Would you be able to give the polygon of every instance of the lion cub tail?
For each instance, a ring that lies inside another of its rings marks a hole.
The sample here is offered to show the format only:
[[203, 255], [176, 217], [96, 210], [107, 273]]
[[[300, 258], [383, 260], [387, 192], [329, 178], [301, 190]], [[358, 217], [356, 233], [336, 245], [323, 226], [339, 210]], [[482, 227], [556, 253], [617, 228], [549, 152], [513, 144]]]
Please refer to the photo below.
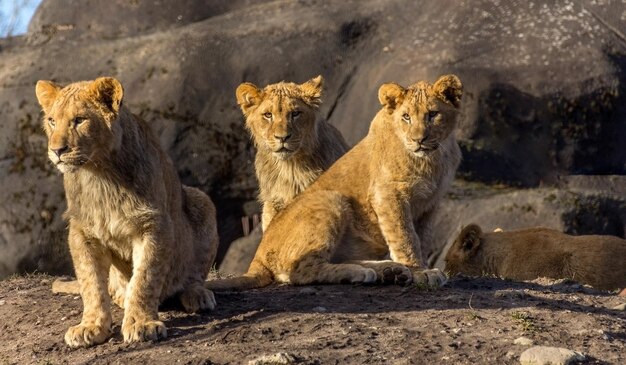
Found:
[[253, 262], [250, 267], [247, 273], [241, 276], [237, 277], [214, 280], [205, 282], [205, 287], [211, 290], [244, 290], [264, 287], [270, 284], [274, 281], [272, 272], [266, 268]]
[[55, 279], [52, 284], [52, 292], [56, 294], [56, 293], [65, 294], [80, 294], [80, 286], [77, 280], [73, 280], [69, 281], [60, 279]]

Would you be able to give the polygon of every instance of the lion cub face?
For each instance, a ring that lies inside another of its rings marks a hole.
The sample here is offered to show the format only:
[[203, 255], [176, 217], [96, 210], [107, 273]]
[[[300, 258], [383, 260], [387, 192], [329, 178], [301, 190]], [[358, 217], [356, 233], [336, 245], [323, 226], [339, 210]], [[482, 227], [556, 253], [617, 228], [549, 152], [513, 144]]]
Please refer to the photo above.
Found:
[[287, 83], [283, 82], [269, 85], [262, 89], [250, 83], [244, 83], [239, 86], [236, 91], [237, 100], [246, 118], [246, 126], [252, 134], [257, 148], [263, 148], [269, 150], [276, 157], [282, 160], [288, 159], [301, 149], [309, 147], [316, 138], [316, 111], [320, 103], [323, 78], [319, 76], [302, 84]]
[[75, 171], [80, 167], [90, 162], [96, 163], [100, 156], [105, 156], [118, 144], [121, 138], [115, 133], [116, 127], [114, 123], [121, 105], [123, 92], [121, 84], [113, 78], [100, 78], [92, 82], [79, 82], [63, 87], [49, 81], [38, 81], [36, 88], [36, 93], [38, 100], [44, 111], [43, 127], [48, 139], [48, 156], [51, 162], [63, 173]]
[[482, 231], [478, 225], [474, 224], [470, 224], [462, 230], [448, 251], [445, 258], [446, 263], [445, 270], [451, 275], [462, 272], [469, 275], [477, 276], [482, 274], [482, 267], [476, 258], [481, 249]]
[[419, 157], [423, 157], [437, 149], [442, 141], [446, 139], [455, 128], [458, 111], [462, 94], [462, 84], [456, 75], [446, 75], [441, 77], [433, 84], [425, 82], [419, 82], [406, 89], [395, 83], [383, 84], [379, 90], [379, 100], [393, 119], [393, 128], [396, 134], [401, 140], [409, 152]]

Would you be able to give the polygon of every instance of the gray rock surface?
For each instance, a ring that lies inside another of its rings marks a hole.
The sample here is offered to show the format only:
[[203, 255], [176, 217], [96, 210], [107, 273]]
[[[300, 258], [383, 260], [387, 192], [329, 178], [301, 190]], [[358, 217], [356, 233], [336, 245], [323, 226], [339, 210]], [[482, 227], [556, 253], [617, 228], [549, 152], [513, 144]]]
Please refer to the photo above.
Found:
[[562, 348], [542, 346], [534, 346], [524, 351], [520, 356], [520, 361], [521, 365], [566, 365], [582, 361], [586, 359], [582, 354], [568, 349]]
[[[252, 163], [254, 152], [234, 99], [234, 88], [245, 80], [261, 85], [282, 80], [302, 81], [321, 73], [327, 80], [320, 114], [341, 130], [352, 144], [364, 136], [378, 107], [377, 90], [382, 82], [395, 81], [406, 85], [420, 79], [434, 79], [442, 73], [457, 73], [465, 83], [464, 116], [458, 134], [464, 156], [459, 175], [469, 180], [529, 187], [560, 186], [560, 176], [574, 174], [624, 174], [626, 170], [626, 85], [625, 5], [619, 2], [589, 1], [459, 1], [415, 2], [397, 0], [205, 1], [117, 0], [43, 0], [25, 36], [0, 40], [0, 186], [0, 278], [14, 271], [68, 272], [69, 266], [62, 213], [65, 208], [60, 176], [45, 160], [45, 139], [39, 125], [39, 109], [34, 96], [34, 83], [41, 78], [65, 83], [105, 75], [118, 77], [125, 86], [127, 106], [149, 121], [177, 166], [183, 182], [207, 191], [217, 203], [222, 257], [230, 242], [242, 235], [243, 202], [255, 199], [256, 187]], [[504, 225], [500, 215], [513, 217], [519, 209], [512, 205], [510, 214], [501, 214], [507, 198], [521, 206], [542, 196], [523, 191], [477, 199], [475, 209], [449, 199], [446, 211], [458, 207], [464, 216], [451, 211], [442, 223], [437, 246], [427, 249], [435, 253], [474, 214], [484, 226]], [[538, 213], [520, 211], [520, 224], [539, 224], [587, 234], [589, 226], [562, 223], [575, 218], [551, 218], [537, 205]], [[616, 200], [626, 189], [622, 181], [609, 197], [581, 203], [592, 212], [616, 212]], [[623, 234], [618, 222], [607, 218], [603, 231]]]

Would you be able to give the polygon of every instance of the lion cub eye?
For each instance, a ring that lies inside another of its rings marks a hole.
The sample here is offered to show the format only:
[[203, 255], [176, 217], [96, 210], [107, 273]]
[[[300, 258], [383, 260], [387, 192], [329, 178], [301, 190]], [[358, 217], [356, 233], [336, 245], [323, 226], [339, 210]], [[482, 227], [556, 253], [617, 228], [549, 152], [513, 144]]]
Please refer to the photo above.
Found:
[[53, 128], [54, 128], [56, 124], [53, 118], [48, 118], [47, 121], [50, 127]]
[[429, 111], [428, 115], [428, 119], [431, 120], [433, 120], [439, 113], [439, 111]]
[[295, 119], [299, 117], [302, 113], [301, 111], [293, 111], [291, 114], [292, 119]]
[[411, 122], [411, 118], [409, 114], [408, 113], [404, 113], [402, 116], [402, 118], [405, 122], [409, 123]]
[[272, 119], [272, 113], [268, 112], [266, 113], [264, 113], [263, 116], [265, 119], [270, 120]]

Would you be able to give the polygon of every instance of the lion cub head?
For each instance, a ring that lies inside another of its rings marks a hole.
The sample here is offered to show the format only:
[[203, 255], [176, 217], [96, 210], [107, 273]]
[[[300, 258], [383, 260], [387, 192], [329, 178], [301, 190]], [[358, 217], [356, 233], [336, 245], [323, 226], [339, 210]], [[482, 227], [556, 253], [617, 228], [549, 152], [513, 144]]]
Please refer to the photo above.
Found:
[[107, 155], [121, 143], [119, 128], [115, 123], [122, 104], [123, 90], [121, 84], [115, 78], [103, 77], [95, 80], [73, 83], [63, 87], [49, 81], [38, 81], [36, 87], [36, 95], [44, 112], [43, 127], [48, 138], [48, 156], [51, 162], [63, 173], [72, 172], [84, 165], [90, 163], [95, 163]]
[[439, 147], [440, 143], [450, 135], [455, 127], [462, 94], [462, 85], [458, 77], [454, 75], [441, 76], [433, 85], [423, 81], [415, 84], [406, 89], [399, 85], [394, 83], [383, 84], [380, 88], [378, 94], [380, 103], [384, 106], [386, 111], [392, 116], [393, 129], [409, 152], [419, 157], [424, 157]]
[[314, 143], [317, 137], [316, 122], [316, 111], [321, 101], [323, 79], [320, 75], [302, 84], [289, 83], [283, 82], [269, 85], [262, 89], [250, 83], [243, 83], [237, 88], [236, 93], [237, 100], [246, 119], [246, 125], [254, 139], [257, 148], [268, 150], [274, 156], [282, 160], [288, 159], [299, 151], [314, 148]]
[[447, 252], [445, 259], [446, 262], [445, 271], [452, 275], [462, 272], [469, 275], [473, 275], [477, 276], [482, 274], [482, 265], [477, 256], [480, 252], [483, 232], [479, 226], [475, 224], [470, 224], [463, 229]]

